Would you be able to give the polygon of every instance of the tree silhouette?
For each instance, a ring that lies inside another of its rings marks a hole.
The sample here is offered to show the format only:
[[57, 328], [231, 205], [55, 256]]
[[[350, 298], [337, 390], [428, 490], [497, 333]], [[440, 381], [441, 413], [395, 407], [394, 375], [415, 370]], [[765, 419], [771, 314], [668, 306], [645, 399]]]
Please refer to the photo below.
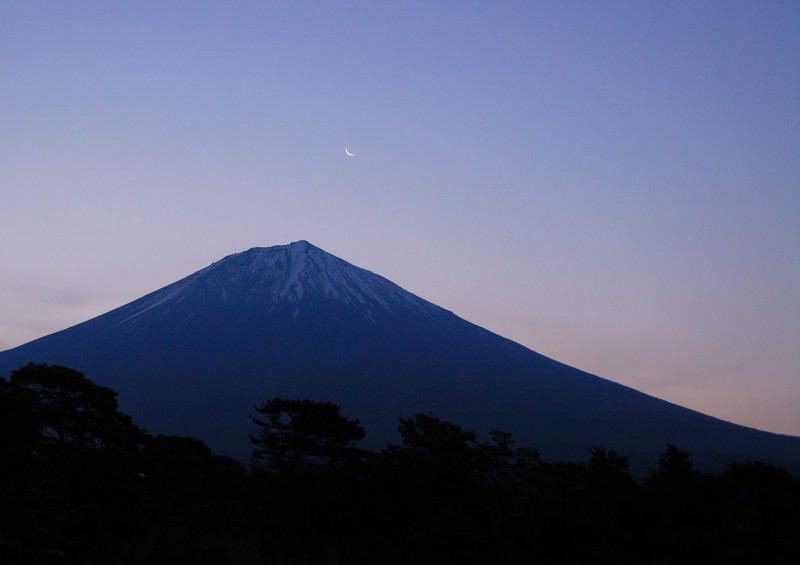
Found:
[[772, 556], [775, 562], [787, 563], [800, 561], [800, 545], [798, 541], [800, 533], [800, 480], [787, 471], [764, 462], [749, 462], [745, 463], [729, 463], [720, 477], [728, 489], [726, 516], [735, 535], [730, 539], [731, 554], [744, 562], [763, 562], [766, 556]]
[[693, 465], [688, 452], [679, 448], [672, 444], [668, 444], [659, 460], [657, 468], [649, 474], [644, 484], [650, 524], [650, 535], [658, 552], [669, 557], [674, 562], [684, 562], [690, 559], [701, 559], [711, 551], [710, 546], [715, 534], [711, 531], [718, 523], [713, 517], [714, 504], [711, 498], [714, 493], [704, 476], [693, 470]]
[[[252, 472], [238, 462], [214, 455], [202, 441], [188, 437], [146, 435], [117, 409], [116, 393], [65, 367], [30, 364], [0, 383], [0, 563], [62, 564], [129, 563], [387, 563], [715, 563], [799, 563], [800, 480], [787, 471], [762, 462], [732, 463], [721, 474], [695, 471], [688, 453], [669, 443], [654, 470], [640, 486], [630, 476], [627, 458], [605, 447], [593, 447], [588, 462], [543, 461], [533, 448], [517, 448], [510, 433], [491, 430], [489, 442], [479, 442], [475, 433], [427, 412], [400, 419], [401, 444], [388, 446], [375, 457], [357, 447], [365, 431], [330, 402], [273, 398], [256, 408]], [[358, 458], [357, 468], [345, 465]]]
[[255, 446], [250, 463], [256, 469], [274, 471], [285, 477], [291, 477], [311, 471], [322, 469], [331, 470], [358, 457], [360, 453], [357, 446], [366, 433], [357, 420], [350, 420], [340, 415], [340, 407], [332, 402], [322, 402], [305, 399], [290, 400], [281, 398], [273, 398], [254, 408], [265, 419], [250, 415], [254, 423], [259, 426], [258, 436], [249, 436]]
[[38, 407], [35, 399], [31, 395], [12, 389], [5, 379], [0, 378], [0, 523], [0, 561], [5, 562], [22, 561], [29, 556], [24, 554], [24, 547], [29, 538], [28, 534], [31, 528], [30, 520], [25, 520], [26, 515], [30, 515], [34, 509], [31, 500], [35, 495], [42, 468], [39, 460], [40, 436], [41, 425], [38, 416]]
[[592, 447], [591, 455], [587, 465], [588, 479], [592, 488], [608, 492], [616, 493], [634, 488], [634, 482], [629, 470], [629, 462], [627, 457], [621, 456], [613, 449], [609, 450], [603, 447]]
[[[115, 391], [96, 384], [77, 371], [59, 365], [30, 364], [12, 372], [7, 381], [2, 382], [2, 404], [8, 403], [13, 411], [24, 417], [20, 427], [3, 430], [2, 434], [20, 443], [26, 449], [16, 449], [16, 463], [28, 464], [33, 469], [27, 493], [6, 518], [7, 530], [14, 543], [11, 549], [21, 562], [37, 563], [45, 555], [67, 555], [70, 562], [79, 562], [100, 536], [111, 546], [138, 532], [139, 513], [137, 508], [138, 476], [135, 465], [139, 451], [147, 440], [147, 434], [132, 423], [131, 417], [118, 411]], [[10, 423], [3, 418], [3, 427]]]
[[115, 448], [133, 450], [142, 444], [146, 436], [145, 432], [134, 425], [130, 416], [118, 411], [117, 393], [111, 389], [96, 384], [76, 370], [57, 365], [30, 363], [22, 368], [12, 371], [6, 387], [7, 391], [26, 394], [36, 402], [43, 444], [59, 451], [83, 451], [89, 449]]
[[690, 459], [690, 455], [687, 451], [679, 449], [677, 446], [668, 443], [666, 449], [661, 456], [658, 462], [658, 467], [651, 475], [651, 479], [656, 481], [663, 480], [667, 480], [677, 482], [682, 482], [687, 480], [692, 476], [693, 465]]
[[23, 485], [28, 485], [34, 471], [36, 455], [40, 445], [40, 432], [41, 426], [36, 399], [31, 395], [14, 388], [4, 379], [0, 377], [0, 460], [4, 462], [0, 467], [0, 488], [5, 495], [2, 500], [9, 500], [5, 497], [17, 497], [25, 492]]
[[476, 479], [482, 473], [484, 460], [480, 456], [476, 433], [464, 429], [459, 425], [446, 421], [431, 413], [418, 413], [410, 418], [400, 418], [398, 428], [402, 441], [401, 445], [389, 445], [383, 452], [384, 460], [398, 469], [410, 480], [422, 484], [438, 484], [447, 488], [458, 487]]

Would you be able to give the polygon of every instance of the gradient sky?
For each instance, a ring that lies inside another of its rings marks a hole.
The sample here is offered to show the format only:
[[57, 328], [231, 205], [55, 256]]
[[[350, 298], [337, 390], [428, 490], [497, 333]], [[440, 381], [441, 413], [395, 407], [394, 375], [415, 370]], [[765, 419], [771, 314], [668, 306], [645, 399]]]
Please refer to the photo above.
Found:
[[774, 432], [800, 434], [800, 2], [373, 2], [54, 2], [9, 0], [0, 5], [0, 351], [97, 316], [202, 268], [230, 253], [304, 239], [501, 335], [570, 365], [714, 416]]

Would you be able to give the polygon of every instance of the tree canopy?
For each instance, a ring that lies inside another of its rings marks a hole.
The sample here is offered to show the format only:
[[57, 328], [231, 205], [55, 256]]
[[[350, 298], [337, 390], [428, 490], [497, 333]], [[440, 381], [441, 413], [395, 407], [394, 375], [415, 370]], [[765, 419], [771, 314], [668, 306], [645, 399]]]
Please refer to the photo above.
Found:
[[357, 420], [349, 420], [341, 415], [339, 406], [331, 402], [320, 402], [307, 399], [297, 400], [273, 398], [255, 407], [255, 411], [265, 417], [251, 416], [252, 421], [259, 426], [258, 435], [249, 437], [254, 446], [251, 462], [254, 468], [274, 471], [284, 476], [294, 476], [313, 470], [325, 469], [330, 470], [341, 464], [352, 460], [359, 452], [357, 445], [366, 433]]
[[7, 394], [22, 394], [32, 399], [35, 405], [43, 443], [53, 448], [77, 450], [111, 448], [134, 449], [144, 440], [145, 433], [132, 423], [131, 417], [119, 411], [116, 392], [109, 388], [97, 385], [78, 371], [58, 365], [38, 364], [29, 364], [12, 372], [9, 379], [3, 386]]
[[696, 471], [689, 453], [669, 443], [653, 472], [638, 483], [630, 474], [627, 457], [604, 447], [593, 447], [583, 462], [545, 461], [533, 447], [516, 448], [512, 434], [494, 429], [483, 443], [475, 432], [426, 412], [399, 419], [400, 442], [375, 453], [357, 447], [365, 432], [358, 422], [342, 416], [338, 405], [328, 402], [274, 398], [256, 407], [252, 472], [238, 462], [216, 455], [200, 440], [189, 437], [149, 436], [118, 410], [115, 391], [95, 384], [75, 370], [59, 366], [27, 365], [0, 382], [0, 563], [96, 565], [102, 563], [364, 563], [574, 563], [799, 562], [800, 481], [787, 471], [762, 462], [732, 463], [720, 475]]

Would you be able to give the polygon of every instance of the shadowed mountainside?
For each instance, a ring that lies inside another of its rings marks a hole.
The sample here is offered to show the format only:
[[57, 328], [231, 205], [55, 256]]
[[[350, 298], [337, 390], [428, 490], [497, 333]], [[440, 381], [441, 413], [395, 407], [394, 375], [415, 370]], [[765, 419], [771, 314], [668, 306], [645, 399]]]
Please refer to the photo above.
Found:
[[584, 459], [592, 446], [607, 446], [629, 456], [634, 470], [651, 468], [668, 442], [690, 451], [697, 467], [719, 469], [727, 461], [764, 460], [800, 473], [800, 438], [773, 434], [737, 425], [689, 410], [559, 363], [471, 323], [404, 290], [385, 279], [302, 241], [288, 245], [253, 249], [227, 257], [175, 283], [93, 319], [0, 353], [0, 375], [31, 362], [57, 364], [75, 368], [97, 383], [119, 391], [120, 408], [153, 433], [193, 436], [206, 441], [215, 452], [245, 460], [249, 457], [252, 407], [269, 397], [300, 397], [337, 402], [346, 416], [360, 419], [367, 433], [365, 445], [379, 447], [397, 440], [397, 418], [427, 410], [485, 435], [492, 427], [513, 433], [518, 445], [537, 447], [545, 459]]

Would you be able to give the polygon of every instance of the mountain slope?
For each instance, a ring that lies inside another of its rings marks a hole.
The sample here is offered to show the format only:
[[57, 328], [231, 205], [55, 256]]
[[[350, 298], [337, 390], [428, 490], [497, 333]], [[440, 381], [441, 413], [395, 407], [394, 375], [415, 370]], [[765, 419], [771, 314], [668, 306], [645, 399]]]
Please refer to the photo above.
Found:
[[366, 444], [377, 448], [397, 440], [397, 418], [427, 410], [483, 434], [494, 428], [513, 432], [518, 444], [538, 447], [545, 458], [585, 460], [592, 445], [603, 445], [630, 456], [636, 467], [652, 468], [668, 441], [690, 451], [699, 466], [716, 467], [731, 459], [764, 459], [800, 471], [800, 438], [771, 434], [724, 422], [646, 395], [557, 362], [470, 323], [368, 271], [358, 268], [303, 241], [284, 246], [252, 249], [229, 256], [173, 284], [81, 324], [0, 353], [0, 375], [33, 361], [71, 366], [98, 383], [118, 390], [121, 409], [152, 432], [195, 436], [204, 440], [217, 452], [246, 460], [251, 450], [248, 435], [254, 431], [249, 417], [255, 404], [274, 396], [303, 397], [340, 403], [343, 415], [360, 419], [367, 432]]

